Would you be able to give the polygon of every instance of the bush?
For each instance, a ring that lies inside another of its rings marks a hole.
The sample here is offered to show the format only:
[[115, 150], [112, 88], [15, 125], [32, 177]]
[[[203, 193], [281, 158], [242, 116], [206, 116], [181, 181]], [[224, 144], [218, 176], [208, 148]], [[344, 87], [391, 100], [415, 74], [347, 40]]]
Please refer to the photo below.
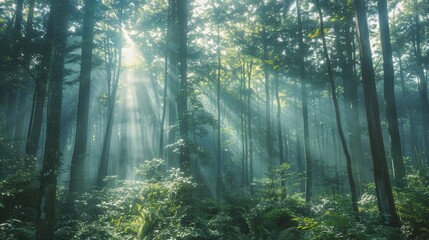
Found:
[[402, 222], [402, 231], [408, 239], [429, 239], [429, 189], [429, 177], [427, 169], [422, 170], [409, 173], [406, 178], [407, 182], [407, 186], [402, 189], [397, 189], [395, 192], [395, 197], [397, 202], [396, 206]]
[[0, 239], [34, 239], [34, 230], [33, 223], [36, 213], [36, 206], [38, 195], [39, 186], [35, 163], [35, 158], [30, 156], [18, 154], [10, 143], [0, 136], [0, 220]]
[[15, 219], [10, 219], [0, 224], [0, 239], [7, 240], [13, 240], [17, 239], [24, 240], [30, 240], [35, 238], [35, 232], [33, 226], [25, 222]]

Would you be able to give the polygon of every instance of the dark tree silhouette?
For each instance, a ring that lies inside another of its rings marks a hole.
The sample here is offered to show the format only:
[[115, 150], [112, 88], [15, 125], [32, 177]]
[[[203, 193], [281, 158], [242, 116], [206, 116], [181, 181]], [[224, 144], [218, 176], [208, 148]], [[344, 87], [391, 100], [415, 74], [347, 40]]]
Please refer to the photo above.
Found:
[[365, 5], [363, 0], [355, 0], [355, 6], [357, 22], [358, 39], [360, 44], [360, 55], [361, 69], [363, 84], [365, 107], [366, 111], [371, 152], [374, 168], [374, 177], [376, 188], [376, 193], [380, 215], [385, 223], [394, 227], [400, 227], [400, 221], [396, 211], [388, 170], [386, 156], [384, 146], [380, 120], [377, 96], [375, 82], [375, 77], [369, 38], [368, 25], [366, 15]]
[[80, 75], [79, 80], [79, 94], [77, 118], [76, 133], [73, 155], [71, 162], [70, 177], [70, 192], [81, 192], [85, 190], [84, 171], [88, 137], [88, 118], [89, 114], [90, 92], [92, 64], [93, 35], [94, 27], [94, 11], [96, 0], [86, 0], [84, 9], [85, 13], [83, 23], [82, 47]]
[[60, 159], [60, 136], [61, 128], [60, 124], [62, 104], [64, 67], [64, 58], [66, 49], [67, 29], [67, 17], [69, 5], [68, 0], [53, 0], [51, 4], [51, 11], [54, 11], [54, 35], [52, 51], [52, 59], [49, 71], [49, 77], [48, 81], [49, 85], [48, 94], [47, 122], [45, 146], [42, 170], [40, 180], [40, 189], [37, 207], [36, 222], [36, 240], [53, 240], [56, 224], [56, 216], [55, 214], [58, 167]]

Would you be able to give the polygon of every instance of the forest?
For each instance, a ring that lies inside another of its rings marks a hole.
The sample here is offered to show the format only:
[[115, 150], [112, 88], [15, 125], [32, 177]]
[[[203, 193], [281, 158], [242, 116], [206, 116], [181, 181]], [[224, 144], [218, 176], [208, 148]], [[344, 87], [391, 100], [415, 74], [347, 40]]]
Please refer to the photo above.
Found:
[[429, 0], [116, 0], [0, 0], [0, 240], [98, 239], [191, 240], [375, 239], [380, 240], [429, 239], [429, 108], [428, 87], [429, 61]]

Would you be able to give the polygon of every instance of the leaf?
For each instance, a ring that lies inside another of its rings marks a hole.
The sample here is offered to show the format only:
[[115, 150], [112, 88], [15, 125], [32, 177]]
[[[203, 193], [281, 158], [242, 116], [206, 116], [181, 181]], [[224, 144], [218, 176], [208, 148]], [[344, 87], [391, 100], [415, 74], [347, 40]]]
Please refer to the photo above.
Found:
[[312, 40], [313, 39], [319, 36], [320, 32], [320, 29], [316, 29], [316, 30], [308, 34], [308, 38], [309, 36]]

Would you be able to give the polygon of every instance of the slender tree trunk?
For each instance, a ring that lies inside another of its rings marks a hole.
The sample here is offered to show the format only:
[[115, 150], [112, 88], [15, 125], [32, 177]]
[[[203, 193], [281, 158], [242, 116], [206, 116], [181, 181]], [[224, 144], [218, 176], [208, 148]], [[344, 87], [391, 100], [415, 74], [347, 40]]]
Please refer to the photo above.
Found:
[[28, 131], [26, 144], [25, 153], [31, 155], [36, 156], [38, 151], [42, 125], [44, 108], [46, 97], [47, 92], [46, 91], [46, 87], [47, 74], [42, 74], [45, 76], [38, 78], [33, 98], [33, 103], [29, 126]]
[[286, 163], [285, 159], [284, 150], [283, 137], [281, 119], [281, 103], [279, 93], [279, 75], [278, 70], [275, 75], [275, 94], [277, 106], [277, 132], [279, 148], [279, 163], [282, 164]]
[[427, 81], [424, 72], [421, 50], [421, 24], [417, 13], [415, 16], [416, 25], [415, 30], [414, 53], [415, 52], [417, 67], [417, 71], [419, 78], [419, 89], [423, 120], [422, 123], [424, 132], [423, 132], [425, 151], [426, 161], [429, 166], [429, 107], [428, 92]]
[[77, 114], [76, 134], [73, 154], [71, 162], [69, 192], [81, 192], [85, 191], [85, 161], [87, 149], [88, 135], [89, 104], [90, 102], [90, 89], [92, 65], [93, 36], [94, 24], [94, 11], [96, 0], [86, 0], [84, 9], [85, 13], [83, 23], [82, 49], [80, 74], [79, 81], [79, 96]]
[[400, 221], [397, 214], [392, 192], [383, 140], [379, 112], [377, 95], [375, 83], [375, 77], [369, 38], [369, 34], [367, 22], [365, 5], [363, 0], [355, 0], [356, 17], [357, 21], [358, 38], [360, 43], [360, 48], [361, 70], [363, 85], [365, 105], [367, 118], [369, 137], [374, 168], [374, 177], [376, 188], [376, 193], [380, 215], [385, 223], [393, 227], [400, 227]]
[[33, 103], [31, 116], [29, 125], [28, 130], [25, 153], [31, 155], [36, 156], [38, 150], [43, 121], [43, 115], [47, 92], [47, 88], [48, 74], [51, 55], [53, 37], [54, 25], [54, 11], [56, 10], [51, 8], [49, 15], [47, 30], [43, 40], [43, 45], [42, 49], [44, 49], [39, 67], [39, 71], [36, 77], [35, 88], [33, 98]]
[[13, 41], [11, 50], [10, 55], [11, 59], [10, 72], [14, 75], [13, 80], [9, 87], [8, 96], [8, 100], [6, 120], [6, 126], [5, 130], [6, 136], [14, 143], [15, 130], [17, 117], [18, 103], [18, 87], [20, 84], [20, 79], [16, 77], [20, 61], [21, 45], [21, 40], [22, 36], [21, 34], [23, 14], [22, 15], [23, 7], [23, 0], [17, 0], [15, 14], [15, 19], [13, 33]]
[[[27, 21], [25, 27], [25, 44], [30, 44], [34, 36], [33, 24], [34, 20], [35, 0], [29, 0], [28, 3], [28, 12]], [[30, 52], [31, 54], [31, 50], [27, 45], [24, 49], [24, 62], [23, 60], [26, 69], [28, 69], [30, 62], [31, 57]]]
[[180, 168], [186, 175], [190, 175], [190, 150], [187, 143], [188, 139], [188, 118], [187, 114], [188, 110], [187, 104], [188, 100], [188, 92], [187, 69], [187, 15], [188, 13], [187, 0], [179, 0], [176, 2], [179, 11], [178, 16], [179, 38], [179, 63], [180, 85], [180, 93], [178, 98], [177, 105], [179, 116], [179, 126], [180, 136], [183, 141], [185, 141], [185, 145], [180, 151]]
[[16, 140], [15, 148], [20, 152], [24, 152], [25, 150], [25, 141], [27, 137], [26, 135], [25, 126], [26, 121], [28, 117], [28, 111], [29, 113], [28, 104], [28, 98], [30, 87], [29, 85], [31, 84], [30, 79], [22, 79], [21, 82], [22, 85], [20, 91], [19, 89], [18, 98], [16, 116], [15, 125], [14, 140]]
[[[279, 93], [279, 73], [277, 70], [275, 73], [275, 95], [277, 107], [277, 132], [279, 151], [279, 162], [280, 166], [286, 163], [284, 151], [283, 134], [282, 130], [281, 117], [281, 103]], [[284, 188], [285, 189], [286, 183], [283, 176], [282, 177], [281, 184], [283, 190]], [[287, 195], [286, 191], [284, 190], [285, 191], [282, 190], [282, 196], [284, 199]]]
[[305, 194], [305, 198], [307, 203], [311, 200], [313, 191], [312, 190], [313, 173], [312, 166], [312, 160], [310, 148], [309, 130], [308, 115], [308, 103], [307, 88], [306, 83], [307, 83], [305, 70], [304, 51], [304, 47], [302, 26], [300, 5], [300, 1], [296, 0], [297, 9], [298, 29], [299, 47], [300, 57], [299, 61], [301, 88], [302, 108], [304, 131], [304, 140], [305, 162], [306, 171]]
[[166, 116], [166, 112], [168, 100], [168, 62], [167, 51], [166, 49], [166, 54], [164, 59], [165, 63], [164, 70], [164, 80], [163, 99], [163, 104], [161, 118], [160, 129], [159, 148], [158, 157], [163, 160], [164, 146], [164, 137], [165, 133], [164, 132], [164, 128]]
[[[169, 41], [175, 44], [169, 44], [168, 49], [169, 53], [168, 58], [168, 77], [169, 84], [168, 93], [169, 97], [168, 106], [168, 124], [171, 128], [168, 132], [168, 144], [174, 144], [177, 140], [177, 133], [178, 131], [174, 128], [172, 126], [176, 125], [178, 120], [178, 108], [177, 103], [179, 92], [179, 45], [177, 44], [177, 40], [179, 37], [179, 33], [178, 18], [179, 12], [178, 7], [177, 0], [169, 0], [169, 14], [168, 25], [169, 31]], [[171, 148], [166, 150], [166, 160], [168, 168], [173, 167], [177, 167], [177, 157]]]
[[[338, 48], [340, 49], [338, 53], [340, 64], [342, 71], [343, 84], [344, 88], [345, 114], [348, 129], [349, 141], [350, 146], [354, 146], [350, 150], [350, 154], [352, 159], [352, 163], [355, 180], [358, 189], [360, 184], [364, 184], [365, 179], [363, 171], [366, 169], [367, 164], [364, 163], [364, 157], [362, 147], [361, 134], [359, 118], [358, 96], [357, 87], [359, 83], [354, 76], [354, 65], [352, 41], [351, 32], [350, 34], [351, 28], [352, 16], [346, 16], [346, 23], [343, 28], [345, 44], [340, 43], [340, 38], [336, 38]], [[336, 29], [339, 34], [341, 29]]]
[[[220, 102], [221, 80], [221, 53], [220, 49], [221, 45], [220, 32], [220, 24], [218, 21], [217, 26], [217, 58], [218, 62], [217, 75], [217, 119], [218, 123], [217, 130], [217, 146], [216, 179], [216, 193], [217, 199], [220, 203], [222, 192], [222, 170], [221, 165], [222, 167], [221, 146], [221, 106]], [[241, 98], [240, 101], [241, 103]]]
[[[29, 93], [31, 89], [31, 79], [26, 76], [21, 80], [21, 88], [19, 92], [17, 117], [15, 125], [15, 136], [14, 138], [19, 140], [16, 147], [19, 152], [25, 152], [25, 141], [27, 137], [26, 134], [26, 128], [25, 124], [28, 116], [27, 116], [29, 111], [28, 104]], [[23, 58], [22, 65], [25, 70], [29, 69], [31, 49], [28, 47], [31, 43], [33, 28], [33, 18], [34, 14], [35, 0], [29, 0], [29, 6], [26, 25], [25, 26], [25, 36], [22, 40], [22, 46]]]
[[68, 0], [56, 0], [51, 2], [55, 13], [54, 42], [53, 40], [52, 56], [49, 77], [49, 97], [47, 115], [47, 123], [45, 147], [45, 153], [40, 180], [40, 189], [36, 217], [36, 240], [53, 240], [56, 222], [55, 210], [56, 206], [56, 194], [58, 167], [60, 159], [60, 134], [61, 126], [60, 127], [64, 68], [64, 58], [66, 49], [67, 27]]
[[160, 159], [163, 159], [164, 147], [164, 129], [166, 114], [167, 105], [169, 101], [168, 100], [168, 78], [169, 80], [168, 73], [169, 75], [168, 67], [168, 63], [169, 65], [168, 59], [170, 44], [170, 32], [171, 12], [171, 7], [169, 3], [168, 10], [168, 17], [166, 29], [165, 49], [164, 64], [164, 76], [163, 105], [162, 113], [160, 127], [160, 134], [159, 149], [159, 153], [158, 155]]
[[[107, 67], [106, 67], [108, 75], [109, 93], [111, 87], [111, 92], [108, 103], [107, 116], [105, 135], [104, 137], [102, 151], [100, 159], [99, 166], [96, 183], [98, 187], [104, 186], [104, 179], [107, 175], [108, 177], [109, 158], [111, 141], [113, 124], [115, 107], [116, 100], [117, 96], [117, 92], [121, 73], [122, 61], [122, 43], [120, 39], [117, 47], [112, 56], [109, 56], [108, 63], [106, 62]], [[123, 7], [123, 0], [120, 0], [119, 27], [119, 31], [120, 35], [122, 35]], [[112, 70], [113, 57], [116, 61], [116, 66]], [[106, 49], [109, 54], [110, 55], [110, 46], [106, 46]]]
[[410, 105], [409, 98], [409, 94], [406, 87], [402, 61], [401, 55], [399, 51], [399, 49], [396, 54], [397, 54], [399, 66], [399, 72], [401, 83], [402, 94], [405, 100], [405, 103], [408, 115], [409, 127], [410, 134], [409, 138], [410, 152], [411, 158], [416, 168], [420, 168], [420, 160], [417, 156], [417, 152], [420, 152], [418, 144], [418, 136], [416, 126], [414, 113]]
[[248, 124], [247, 123], [248, 127], [249, 149], [249, 164], [248, 171], [249, 171], [248, 175], [248, 179], [246, 179], [247, 185], [251, 186], [250, 187], [250, 192], [253, 193], [253, 187], [252, 183], [253, 179], [253, 142], [251, 122], [252, 122], [252, 113], [251, 96], [252, 92], [251, 83], [253, 64], [253, 60], [251, 60], [247, 68], [247, 73], [248, 91], [247, 100], [248, 114], [247, 118]]
[[386, 106], [386, 114], [388, 123], [389, 141], [390, 139], [394, 180], [396, 185], [400, 187], [404, 185], [405, 177], [405, 169], [403, 161], [403, 156], [399, 131], [394, 86], [394, 71], [390, 38], [387, 4], [386, 0], [378, 0], [378, 10], [381, 42], [383, 57], [384, 83], [384, 98]]
[[266, 143], [268, 172], [271, 175], [274, 168], [273, 150], [272, 143], [272, 135], [271, 112], [271, 103], [269, 77], [269, 66], [265, 61], [268, 61], [268, 47], [266, 42], [267, 40], [266, 32], [265, 27], [262, 31], [263, 45], [263, 57], [264, 62], [263, 65], [265, 93], [265, 100], [266, 134]]
[[7, 109], [6, 124], [5, 131], [6, 137], [10, 139], [12, 141], [10, 142], [14, 142], [14, 131], [15, 127], [14, 126], [14, 122], [16, 114], [17, 106], [17, 91], [14, 86], [10, 86], [10, 88], [8, 92], [8, 102]]
[[338, 101], [337, 98], [336, 89], [333, 71], [331, 64], [327, 47], [326, 42], [324, 31], [324, 24], [322, 12], [321, 8], [317, 3], [316, 5], [318, 10], [320, 22], [320, 29], [323, 47], [324, 54], [327, 66], [328, 77], [331, 88], [331, 92], [335, 110], [336, 123], [344, 154], [346, 158], [346, 165], [351, 194], [352, 208], [354, 216], [359, 221], [359, 215], [357, 194], [355, 182], [353, 177], [352, 168], [352, 161], [347, 145], [345, 135], [343, 131]]
[[247, 163], [248, 145], [246, 135], [246, 126], [245, 121], [246, 121], [245, 117], [244, 100], [243, 98], [246, 87], [245, 84], [246, 84], [245, 73], [245, 64], [244, 60], [241, 64], [240, 73], [240, 86], [239, 90], [240, 108], [240, 127], [241, 133], [240, 131], [241, 141], [240, 141], [242, 152], [241, 150], [242, 170], [242, 177], [243, 187], [246, 188], [248, 170], [247, 172]]

